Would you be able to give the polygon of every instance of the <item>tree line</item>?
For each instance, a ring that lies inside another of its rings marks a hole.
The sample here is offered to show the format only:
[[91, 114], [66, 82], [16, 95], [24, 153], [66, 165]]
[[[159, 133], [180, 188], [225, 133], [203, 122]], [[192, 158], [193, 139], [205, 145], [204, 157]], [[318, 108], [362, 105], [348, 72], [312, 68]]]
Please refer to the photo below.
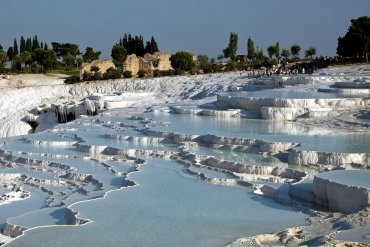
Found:
[[[73, 70], [77, 72], [80, 65], [84, 62], [89, 62], [99, 59], [101, 52], [95, 50], [91, 47], [87, 47], [84, 53], [81, 52], [78, 44], [72, 43], [51, 42], [51, 47], [45, 42], [40, 41], [36, 34], [32, 37], [25, 37], [21, 36], [19, 40], [15, 38], [12, 45], [6, 51], [0, 44], [0, 70], [4, 70], [5, 65], [10, 62], [10, 72], [45, 72], [61, 68], [66, 71]], [[195, 63], [193, 54], [188, 52], [178, 52], [173, 55], [170, 60], [176, 74], [181, 74], [185, 71], [190, 71], [197, 69], [206, 73], [211, 72], [217, 72], [221, 70], [245, 69], [251, 66], [257, 68], [261, 66], [267, 67], [280, 62], [295, 62], [301, 60], [301, 46], [297, 44], [293, 44], [289, 47], [281, 48], [278, 42], [267, 47], [266, 53], [256, 45], [250, 36], [246, 42], [247, 52], [245, 55], [237, 55], [238, 45], [238, 34], [232, 32], [230, 34], [228, 46], [222, 50], [222, 54], [216, 57], [219, 62], [231, 59], [223, 68], [214, 58], [209, 59], [207, 55], [199, 55], [196, 63]], [[368, 62], [370, 45], [370, 20], [369, 16], [364, 16], [352, 20], [346, 34], [342, 37], [338, 38], [337, 52], [338, 56], [336, 59], [353, 62]], [[125, 33], [113, 46], [111, 50], [111, 56], [117, 68], [122, 71], [122, 67], [125, 60], [128, 55], [134, 54], [138, 56], [143, 56], [147, 53], [152, 54], [159, 51], [159, 47], [154, 37], [145, 42], [142, 35], [133, 35]], [[313, 59], [317, 52], [316, 48], [312, 46], [304, 51], [304, 57]], [[116, 77], [118, 73], [111, 71]]]
[[25, 72], [42, 73], [57, 69], [62, 69], [66, 71], [74, 69], [76, 71], [82, 62], [90, 62], [99, 58], [101, 53], [100, 51], [96, 51], [91, 47], [87, 47], [84, 53], [80, 52], [79, 45], [72, 43], [51, 42], [51, 49], [46, 42], [39, 41], [37, 34], [32, 37], [28, 37], [20, 36], [19, 42], [15, 37], [13, 41], [13, 45], [8, 48], [6, 53], [0, 44], [0, 70], [3, 70], [7, 62], [11, 63], [10, 70], [12, 72]]
[[[278, 41], [273, 45], [268, 46], [267, 51], [268, 57], [264, 55], [263, 49], [260, 49], [254, 45], [254, 42], [250, 36], [246, 42], [247, 46], [247, 54], [243, 57], [247, 58], [250, 62], [259, 61], [264, 61], [274, 59], [279, 62], [282, 58], [285, 61], [291, 60], [292, 61], [296, 61], [300, 60], [300, 54], [301, 48], [298, 44], [294, 44], [289, 48], [285, 48], [281, 49]], [[228, 46], [223, 50], [223, 54], [218, 57], [220, 60], [224, 58], [229, 58], [233, 61], [237, 61], [241, 59], [241, 57], [237, 55], [238, 45], [238, 34], [231, 31]], [[304, 51], [305, 54], [305, 58], [309, 58], [313, 59], [316, 54], [316, 47], [310, 47]]]

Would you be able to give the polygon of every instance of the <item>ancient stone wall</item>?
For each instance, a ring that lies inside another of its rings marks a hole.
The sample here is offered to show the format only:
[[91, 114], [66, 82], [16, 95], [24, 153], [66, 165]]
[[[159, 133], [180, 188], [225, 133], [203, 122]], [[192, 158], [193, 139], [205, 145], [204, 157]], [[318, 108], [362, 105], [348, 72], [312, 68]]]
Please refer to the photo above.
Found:
[[112, 60], [111, 59], [107, 59], [105, 60], [95, 60], [90, 63], [83, 63], [80, 69], [80, 77], [82, 77], [85, 72], [90, 73], [91, 73], [91, 68], [92, 66], [96, 66], [101, 70], [99, 70], [101, 74], [104, 74], [110, 67], [116, 68]]
[[172, 54], [168, 52], [157, 52], [153, 54], [146, 53], [148, 54], [145, 54], [144, 59], [152, 63], [153, 64], [153, 68], [154, 70], [156, 69], [161, 71], [172, 70], [173, 70], [172, 66], [171, 65], [170, 58]]
[[126, 60], [123, 66], [123, 70], [126, 71], [131, 71], [133, 76], [136, 76], [140, 70], [144, 71], [148, 74], [152, 74], [154, 70], [158, 70], [162, 71], [173, 70], [172, 66], [170, 61], [171, 53], [165, 52], [157, 52], [153, 54], [145, 54], [143, 58], [134, 54], [127, 56]]

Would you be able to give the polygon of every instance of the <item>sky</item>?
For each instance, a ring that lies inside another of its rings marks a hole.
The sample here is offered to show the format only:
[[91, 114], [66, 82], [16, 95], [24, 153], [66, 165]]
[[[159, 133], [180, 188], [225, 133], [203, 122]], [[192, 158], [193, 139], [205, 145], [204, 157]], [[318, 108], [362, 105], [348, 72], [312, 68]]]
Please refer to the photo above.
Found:
[[237, 32], [239, 37], [238, 54], [245, 54], [247, 40], [249, 36], [267, 55], [266, 48], [279, 41], [281, 48], [288, 48], [295, 43], [302, 47], [301, 56], [304, 50], [311, 46], [317, 47], [317, 55], [330, 56], [335, 56], [338, 37], [345, 34], [350, 24], [350, 20], [365, 15], [370, 15], [370, 0], [216, 0], [62, 0], [0, 0], [0, 43], [6, 51], [15, 38], [19, 39], [21, 35], [28, 36], [38, 35], [39, 40], [49, 43], [53, 41], [78, 43], [82, 52], [88, 45], [103, 52], [101, 58], [109, 58], [112, 46], [126, 33], [144, 36], [145, 41], [154, 36], [161, 50], [173, 52], [178, 51], [190, 51], [196, 54], [206, 54], [210, 57], [216, 57], [228, 43], [230, 32]]

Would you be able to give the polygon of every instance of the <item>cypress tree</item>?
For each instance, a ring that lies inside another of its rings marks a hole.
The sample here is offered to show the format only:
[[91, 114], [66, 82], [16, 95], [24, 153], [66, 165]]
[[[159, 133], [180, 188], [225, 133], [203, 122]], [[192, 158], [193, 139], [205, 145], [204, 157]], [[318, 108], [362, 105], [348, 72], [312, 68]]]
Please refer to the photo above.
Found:
[[146, 42], [146, 49], [145, 47], [146, 53], [154, 54], [154, 53], [159, 51], [157, 43], [152, 35], [151, 40], [151, 41]]
[[44, 49], [44, 45], [42, 41], [41, 40], [40, 47], [42, 49]]
[[36, 34], [33, 38], [32, 45], [32, 50], [34, 50], [38, 48], [40, 48], [40, 46], [37, 35]]
[[26, 43], [26, 51], [31, 52], [32, 52], [32, 42], [31, 38], [27, 38]]
[[122, 46], [127, 49], [128, 45], [128, 37], [126, 33], [125, 32], [123, 39], [122, 38], [122, 42], [121, 46]]
[[279, 42], [276, 42], [275, 49], [275, 57], [278, 59], [280, 59], [280, 49]]
[[48, 46], [46, 42], [44, 45], [44, 50], [48, 50]]
[[255, 52], [254, 43], [252, 39], [250, 38], [252, 37], [249, 37], [247, 43], [247, 57], [249, 60], [253, 60], [255, 57]]
[[145, 53], [144, 40], [142, 35], [138, 36], [135, 36], [135, 54], [139, 56], [144, 56]]
[[230, 35], [228, 48], [227, 46], [223, 51], [225, 59], [229, 57], [231, 60], [235, 60], [236, 58], [236, 52], [238, 48], [238, 34], [236, 33], [231, 32]]
[[17, 41], [14, 37], [13, 48], [14, 56], [18, 55], [19, 53]]
[[12, 61], [15, 56], [14, 52], [13, 47], [10, 46], [7, 51], [7, 55], [10, 61]]
[[24, 53], [26, 50], [26, 42], [23, 36], [21, 36], [20, 45], [20, 53]]

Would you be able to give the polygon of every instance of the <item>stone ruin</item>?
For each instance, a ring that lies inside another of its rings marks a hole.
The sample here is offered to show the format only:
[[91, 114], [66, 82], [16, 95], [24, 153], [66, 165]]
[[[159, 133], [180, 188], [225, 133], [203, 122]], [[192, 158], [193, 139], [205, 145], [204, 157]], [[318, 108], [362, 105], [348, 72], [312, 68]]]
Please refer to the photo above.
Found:
[[126, 60], [123, 66], [123, 70], [126, 71], [131, 71], [132, 75], [136, 76], [140, 70], [144, 71], [148, 74], [152, 74], [154, 70], [165, 71], [169, 70], [173, 70], [172, 66], [170, 61], [171, 53], [167, 52], [157, 52], [153, 54], [148, 53], [144, 55], [144, 57], [137, 56], [134, 54], [127, 56]]
[[91, 73], [91, 67], [93, 66], [97, 66], [100, 70], [98, 71], [102, 74], [104, 74], [110, 67], [116, 68], [112, 60], [110, 59], [107, 59], [103, 60], [95, 60], [90, 63], [83, 63], [80, 68], [80, 78], [82, 78], [82, 77], [85, 72], [90, 73]]
[[[123, 71], [131, 71], [132, 76], [137, 76], [138, 72], [141, 70], [145, 71], [146, 74], [152, 74], [154, 70], [164, 71], [173, 70], [171, 65], [170, 58], [172, 54], [168, 52], [157, 52], [153, 54], [146, 53], [143, 58], [134, 54], [128, 55], [123, 65]], [[105, 60], [95, 60], [90, 63], [83, 63], [80, 69], [80, 79], [85, 72], [91, 73], [91, 67], [95, 66], [99, 67], [100, 74], [104, 74], [110, 67], [116, 68], [112, 60], [108, 59]]]

